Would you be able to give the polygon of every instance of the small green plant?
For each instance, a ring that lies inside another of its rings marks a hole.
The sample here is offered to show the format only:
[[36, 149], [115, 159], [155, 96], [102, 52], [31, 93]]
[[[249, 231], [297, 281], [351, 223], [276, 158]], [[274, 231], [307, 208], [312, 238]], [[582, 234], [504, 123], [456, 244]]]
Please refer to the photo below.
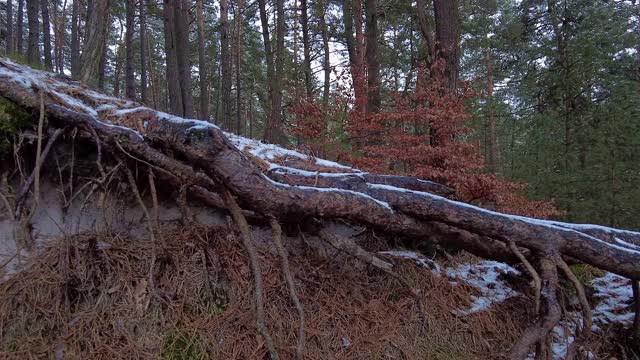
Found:
[[1, 97], [0, 98], [0, 159], [4, 158], [9, 154], [10, 154], [15, 134], [18, 130], [27, 126], [31, 117], [31, 115], [23, 109], [11, 102]]
[[162, 349], [161, 358], [167, 360], [193, 360], [206, 359], [206, 353], [202, 348], [200, 341], [197, 336], [193, 336], [186, 334], [176, 332], [168, 335], [164, 342]]

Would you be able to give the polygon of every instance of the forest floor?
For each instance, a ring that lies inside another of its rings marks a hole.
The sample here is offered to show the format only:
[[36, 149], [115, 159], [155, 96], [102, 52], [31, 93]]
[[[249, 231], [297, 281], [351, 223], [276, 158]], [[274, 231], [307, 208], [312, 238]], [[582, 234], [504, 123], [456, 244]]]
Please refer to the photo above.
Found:
[[[31, 258], [24, 270], [6, 277], [0, 288], [0, 358], [106, 359], [143, 358], [185, 359], [264, 359], [267, 350], [256, 333], [252, 297], [252, 278], [248, 260], [234, 230], [224, 226], [186, 228], [180, 227], [159, 231], [155, 251], [149, 241], [115, 234], [85, 234], [52, 240], [40, 254]], [[404, 286], [385, 274], [338, 253], [321, 253], [309, 247], [301, 237], [285, 238], [290, 255], [291, 268], [306, 316], [306, 359], [501, 359], [533, 317], [533, 300], [525, 295], [530, 286], [519, 271], [501, 263], [481, 260], [463, 253], [434, 261], [412, 252], [388, 252], [379, 254], [396, 265], [398, 272], [423, 295], [427, 327], [422, 327], [412, 296]], [[589, 285], [590, 298], [594, 304], [594, 333], [584, 352], [592, 359], [634, 358], [621, 337], [634, 315], [628, 311], [632, 292], [626, 279], [585, 268], [578, 272]], [[294, 358], [298, 320], [280, 272], [278, 255], [267, 246], [260, 246], [260, 262], [263, 268], [267, 321], [282, 359]], [[554, 329], [554, 356], [560, 360], [566, 352], [575, 324], [563, 322]], [[567, 284], [563, 298], [567, 308], [577, 305]], [[149, 281], [151, 253], [156, 254], [152, 285]], [[342, 255], [345, 261], [334, 261]]]

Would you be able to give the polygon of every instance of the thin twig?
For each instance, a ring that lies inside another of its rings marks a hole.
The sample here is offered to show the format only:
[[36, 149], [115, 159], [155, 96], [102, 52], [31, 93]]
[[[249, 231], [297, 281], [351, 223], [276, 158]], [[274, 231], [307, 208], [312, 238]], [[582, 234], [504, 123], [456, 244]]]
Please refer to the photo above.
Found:
[[150, 168], [148, 172], [148, 178], [150, 190], [151, 195], [153, 204], [153, 219], [155, 227], [158, 228], [159, 222], [159, 205], [156, 187], [155, 185], [154, 174], [152, 169]]
[[[569, 280], [570, 280], [574, 287], [581, 306], [583, 317], [583, 321], [582, 328], [579, 334], [582, 343], [587, 340], [591, 332], [592, 322], [592, 311], [589, 303], [587, 299], [585, 289], [583, 285], [563, 259], [559, 256], [558, 266]], [[569, 346], [566, 358], [571, 359], [575, 358], [577, 351], [577, 347], [581, 342], [575, 341]]]
[[242, 236], [243, 244], [249, 256], [250, 263], [254, 277], [255, 285], [256, 321], [257, 329], [263, 338], [266, 344], [271, 360], [278, 360], [279, 356], [276, 350], [271, 336], [266, 325], [264, 312], [263, 295], [263, 288], [262, 275], [258, 259], [258, 254], [254, 244], [249, 226], [239, 206], [226, 186], [223, 191], [224, 200], [234, 220], [240, 229]]
[[298, 334], [298, 341], [296, 351], [296, 358], [300, 360], [303, 359], [305, 339], [305, 321], [304, 310], [297, 294], [295, 284], [290, 269], [288, 255], [282, 241], [282, 230], [280, 225], [274, 217], [269, 218], [272, 231], [272, 236], [278, 253], [281, 260], [281, 266], [284, 277], [288, 287], [291, 299], [298, 312], [300, 322]]

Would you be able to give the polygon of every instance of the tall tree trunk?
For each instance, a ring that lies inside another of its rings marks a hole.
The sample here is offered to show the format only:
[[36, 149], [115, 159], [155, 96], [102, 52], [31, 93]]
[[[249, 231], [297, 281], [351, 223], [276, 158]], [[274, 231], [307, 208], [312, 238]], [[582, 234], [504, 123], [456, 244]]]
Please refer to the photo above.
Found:
[[97, 86], [98, 90], [103, 91], [104, 91], [105, 85], [106, 72], [107, 52], [108, 48], [107, 47], [107, 41], [105, 41], [103, 45], [102, 53], [100, 59], [98, 74], [98, 79]]
[[34, 65], [40, 65], [39, 40], [40, 29], [39, 28], [39, 0], [27, 0], [28, 32], [27, 62]]
[[366, 0], [365, 6], [366, 14], [366, 57], [367, 79], [367, 87], [368, 91], [367, 98], [367, 113], [378, 113], [381, 105], [381, 98], [380, 94], [381, 90], [380, 76], [379, 71], [380, 67], [380, 63], [378, 47], [378, 23], [377, 0]]
[[145, 0], [139, 0], [139, 14], [140, 28], [139, 32], [140, 40], [140, 66], [141, 84], [140, 82], [141, 99], [142, 103], [148, 103], [147, 76], [147, 55], [146, 20], [146, 9]]
[[433, 0], [436, 26], [436, 57], [443, 60], [444, 64], [444, 75], [449, 92], [456, 92], [459, 70], [459, 50], [460, 22], [458, 4], [458, 0]]
[[194, 110], [192, 90], [191, 67], [189, 43], [189, 26], [190, 22], [189, 11], [189, 2], [186, 0], [176, 0], [174, 20], [175, 18], [176, 40], [176, 52], [182, 100], [183, 110], [182, 116], [188, 118], [193, 118]]
[[197, 7], [196, 11], [198, 35], [198, 48], [200, 91], [200, 118], [204, 120], [209, 120], [209, 85], [208, 72], [206, 60], [205, 38], [204, 27], [204, 15], [203, 0], [197, 0]]
[[14, 41], [13, 28], [13, 5], [12, 0], [7, 0], [6, 13], [6, 22], [7, 26], [6, 41], [6, 53], [8, 54], [12, 53], [14, 49], [13, 45]]
[[273, 86], [274, 70], [274, 62], [269, 27], [268, 16], [267, 16], [265, 0], [258, 0], [260, 15], [263, 40], [264, 50], [267, 67], [268, 100], [266, 102], [266, 111], [267, 117], [263, 137], [264, 142], [269, 142], [272, 138], [272, 125], [274, 121], [272, 118], [273, 113], [271, 108], [273, 103], [274, 90]]
[[165, 45], [167, 76], [167, 86], [169, 101], [169, 111], [175, 115], [182, 115], [183, 110], [181, 90], [181, 86], [178, 74], [178, 65], [176, 51], [176, 35], [174, 15], [175, 14], [174, 7], [174, 0], [164, 0], [164, 6], [163, 10], [164, 20]]
[[100, 0], [91, 12], [86, 25], [86, 30], [85, 41], [80, 59], [80, 80], [88, 84], [96, 84], [98, 76], [100, 62], [110, 23], [110, 0]]
[[58, 73], [64, 73], [64, 49], [66, 29], [66, 14], [67, 0], [64, 0], [61, 11], [61, 13], [58, 13], [57, 4], [58, 0], [53, 1], [55, 5], [54, 12], [56, 20], [55, 29], [55, 61]]
[[426, 67], [430, 66], [433, 60], [434, 60], [435, 44], [433, 29], [430, 18], [427, 14], [428, 0], [417, 0], [417, 14], [418, 22], [424, 45], [427, 54], [426, 59]]
[[[361, 0], [343, 0], [343, 17], [347, 42], [351, 74], [355, 99], [354, 109], [356, 113], [360, 114], [364, 113], [366, 102], [364, 56], [364, 42], [362, 30], [362, 5]], [[355, 29], [355, 38], [354, 35], [354, 27]]]
[[52, 53], [51, 42], [50, 21], [49, 12], [49, 0], [40, 0], [41, 4], [42, 17], [43, 25], [42, 29], [43, 33], [44, 51], [44, 64], [47, 70], [52, 71], [53, 69]]
[[222, 122], [223, 126], [230, 131], [232, 130], [231, 95], [232, 76], [230, 47], [228, 14], [229, 8], [228, 0], [220, 0], [220, 16], [221, 62], [221, 95], [222, 117]]
[[71, 72], [73, 78], [79, 78], [80, 72], [79, 60], [80, 56], [80, 46], [79, 23], [79, 5], [80, 0], [73, 0], [72, 5], [71, 45]]
[[125, 67], [125, 77], [126, 91], [125, 95], [128, 99], [135, 100], [136, 96], [134, 66], [134, 50], [133, 45], [135, 13], [135, 0], [126, 0], [126, 22], [125, 45], [126, 50]]
[[328, 10], [328, 1], [324, 0], [320, 0], [319, 3], [320, 7], [319, 16], [319, 21], [321, 29], [322, 40], [323, 44], [323, 66], [324, 74], [323, 97], [322, 101], [325, 115], [328, 109], [330, 90], [330, 75], [331, 71], [330, 58], [329, 35], [325, 18], [325, 14]]
[[276, 41], [275, 64], [275, 76], [272, 80], [273, 84], [272, 111], [270, 131], [271, 138], [269, 142], [276, 143], [285, 143], [284, 135], [282, 132], [282, 88], [284, 73], [284, 49], [285, 25], [285, 12], [283, 0], [276, 0], [275, 4], [277, 17], [276, 24]]
[[117, 47], [114, 69], [114, 89], [113, 94], [116, 98], [120, 96], [120, 80], [121, 76], [124, 51], [124, 46], [121, 42]]
[[[300, 16], [302, 31], [303, 53], [303, 67], [305, 84], [306, 96], [307, 100], [311, 100], [313, 93], [312, 82], [311, 59], [311, 49], [309, 35], [308, 7], [307, 0], [300, 0], [300, 4], [301, 18]], [[321, 25], [326, 31], [326, 26], [322, 20]], [[323, 12], [319, 13], [324, 16]]]
[[16, 21], [16, 49], [17, 53], [22, 54], [24, 53], [24, 47], [23, 43], [24, 35], [24, 0], [18, 0], [18, 11]]
[[243, 28], [242, 24], [243, 18], [244, 0], [238, 0], [236, 13], [234, 19], [236, 27], [236, 36], [235, 57], [236, 66], [235, 70], [236, 74], [236, 128], [238, 136], [244, 134], [244, 124], [242, 114], [242, 97], [241, 76], [242, 60], [241, 56], [242, 52], [242, 41], [243, 37], [242, 32]]

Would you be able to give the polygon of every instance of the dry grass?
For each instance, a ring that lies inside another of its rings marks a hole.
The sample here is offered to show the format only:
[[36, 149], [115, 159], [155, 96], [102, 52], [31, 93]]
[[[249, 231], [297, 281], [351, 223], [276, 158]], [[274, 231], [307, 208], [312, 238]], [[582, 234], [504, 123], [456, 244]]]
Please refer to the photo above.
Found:
[[[117, 235], [87, 234], [57, 241], [33, 261], [29, 268], [0, 285], [0, 358], [30, 359], [41, 358], [95, 359], [159, 358], [172, 359], [264, 359], [267, 351], [256, 334], [250, 268], [242, 247], [234, 232], [224, 226], [160, 232], [154, 273], [156, 290], [150, 289], [147, 278], [150, 262], [150, 243], [139, 240], [134, 241]], [[524, 309], [532, 307], [528, 300], [515, 298], [489, 311], [464, 317], [454, 315], [454, 310], [469, 303], [473, 288], [451, 286], [448, 280], [408, 263], [399, 263], [399, 272], [415, 287], [423, 290], [425, 310], [429, 326], [426, 331], [421, 331], [412, 295], [393, 279], [377, 271], [356, 270], [362, 268], [313, 256], [292, 255], [290, 260], [299, 295], [305, 309], [307, 339], [305, 353], [307, 359], [499, 359], [514, 341], [526, 323]], [[287, 360], [295, 355], [297, 317], [281, 275], [277, 255], [264, 247], [260, 253], [264, 276], [267, 321], [281, 356]]]

